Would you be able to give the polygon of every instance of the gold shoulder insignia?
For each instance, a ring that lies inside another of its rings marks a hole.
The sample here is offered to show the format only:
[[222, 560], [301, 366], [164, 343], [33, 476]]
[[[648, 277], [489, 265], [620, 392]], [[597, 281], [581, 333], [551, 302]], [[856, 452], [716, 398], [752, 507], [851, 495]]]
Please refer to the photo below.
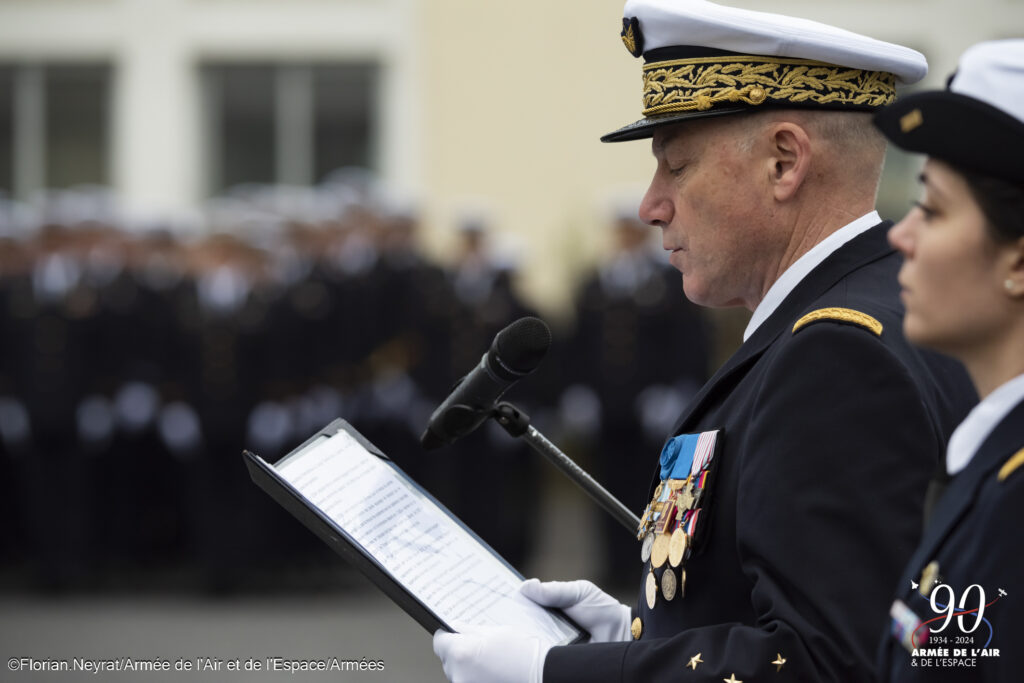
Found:
[[883, 326], [878, 320], [867, 314], [852, 309], [837, 307], [830, 307], [816, 310], [809, 313], [800, 318], [793, 326], [792, 332], [795, 333], [807, 325], [820, 321], [832, 321], [853, 324], [864, 328], [878, 336], [882, 334]]
[[1001, 468], [998, 474], [998, 481], [1001, 482], [1007, 479], [1012, 473], [1023, 465], [1024, 465], [1024, 449], [1021, 449], [1008, 459]]

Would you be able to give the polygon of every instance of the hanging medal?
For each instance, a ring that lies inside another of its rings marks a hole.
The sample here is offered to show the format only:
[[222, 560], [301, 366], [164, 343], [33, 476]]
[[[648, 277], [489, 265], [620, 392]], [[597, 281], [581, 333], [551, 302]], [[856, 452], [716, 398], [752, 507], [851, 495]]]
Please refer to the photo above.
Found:
[[[646, 602], [651, 610], [656, 603], [658, 591], [667, 602], [684, 595], [686, 576], [685, 563], [693, 552], [701, 530], [702, 512], [706, 504], [710, 474], [716, 451], [720, 444], [721, 429], [699, 433], [678, 435], [667, 441], [660, 457], [660, 481], [642, 517], [637, 538], [642, 539], [641, 560], [650, 565], [645, 587]], [[653, 570], [663, 568], [659, 589], [659, 581]]]
[[677, 582], [675, 573], [673, 569], [669, 566], [662, 575], [661, 584], [662, 594], [666, 601], [672, 601], [677, 593]]
[[645, 589], [646, 601], [649, 609], [654, 609], [657, 599], [658, 587], [656, 578], [652, 570], [650, 571], [646, 580]]

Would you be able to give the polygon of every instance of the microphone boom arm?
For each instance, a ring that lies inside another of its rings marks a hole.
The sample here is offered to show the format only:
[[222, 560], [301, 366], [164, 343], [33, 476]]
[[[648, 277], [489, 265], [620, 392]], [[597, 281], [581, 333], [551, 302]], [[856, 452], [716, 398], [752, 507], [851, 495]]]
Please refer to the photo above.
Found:
[[632, 533], [636, 534], [640, 524], [640, 519], [541, 433], [530, 424], [529, 416], [508, 402], [501, 402], [496, 405], [490, 416], [511, 436], [523, 439], [535, 450], [546, 458], [567, 477], [581, 488], [596, 502]]

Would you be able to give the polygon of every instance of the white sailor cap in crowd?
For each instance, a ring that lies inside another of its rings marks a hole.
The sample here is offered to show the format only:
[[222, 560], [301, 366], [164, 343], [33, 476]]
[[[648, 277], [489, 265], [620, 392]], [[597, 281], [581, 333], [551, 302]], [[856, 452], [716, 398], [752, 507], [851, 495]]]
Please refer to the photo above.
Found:
[[808, 20], [723, 6], [702, 0], [626, 0], [621, 36], [630, 53], [643, 59], [643, 119], [601, 137], [602, 141], [613, 142], [650, 137], [655, 126], [686, 119], [750, 111], [771, 107], [835, 109], [870, 112], [895, 100], [895, 82], [914, 83], [928, 73], [925, 57], [911, 49]]
[[950, 79], [946, 90], [921, 92], [905, 97], [876, 114], [875, 123], [894, 144], [909, 151], [927, 154], [968, 170], [1018, 183], [1024, 183], [1024, 84], [1024, 39], [1011, 39], [980, 43], [969, 48], [961, 57], [957, 70]]
[[486, 234], [494, 223], [494, 209], [482, 198], [473, 197], [461, 199], [454, 211], [454, 222], [456, 231], [463, 235], [477, 234], [481, 235]]

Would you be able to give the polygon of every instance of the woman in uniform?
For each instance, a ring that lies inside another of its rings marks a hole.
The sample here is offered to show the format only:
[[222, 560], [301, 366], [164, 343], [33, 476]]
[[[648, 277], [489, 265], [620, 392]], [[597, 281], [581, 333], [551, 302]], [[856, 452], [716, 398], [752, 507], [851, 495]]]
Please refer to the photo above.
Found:
[[889, 242], [906, 257], [899, 276], [905, 308], [904, 331], [910, 342], [948, 354], [964, 363], [982, 399], [951, 437], [944, 464], [951, 480], [929, 516], [922, 540], [899, 583], [879, 657], [879, 678], [884, 681], [1010, 681], [1024, 678], [1024, 555], [1020, 528], [1024, 519], [1024, 39], [983, 43], [966, 50], [946, 90], [911, 94], [875, 116], [876, 124], [897, 147], [929, 155], [921, 172], [922, 196], [907, 216], [889, 231]]

